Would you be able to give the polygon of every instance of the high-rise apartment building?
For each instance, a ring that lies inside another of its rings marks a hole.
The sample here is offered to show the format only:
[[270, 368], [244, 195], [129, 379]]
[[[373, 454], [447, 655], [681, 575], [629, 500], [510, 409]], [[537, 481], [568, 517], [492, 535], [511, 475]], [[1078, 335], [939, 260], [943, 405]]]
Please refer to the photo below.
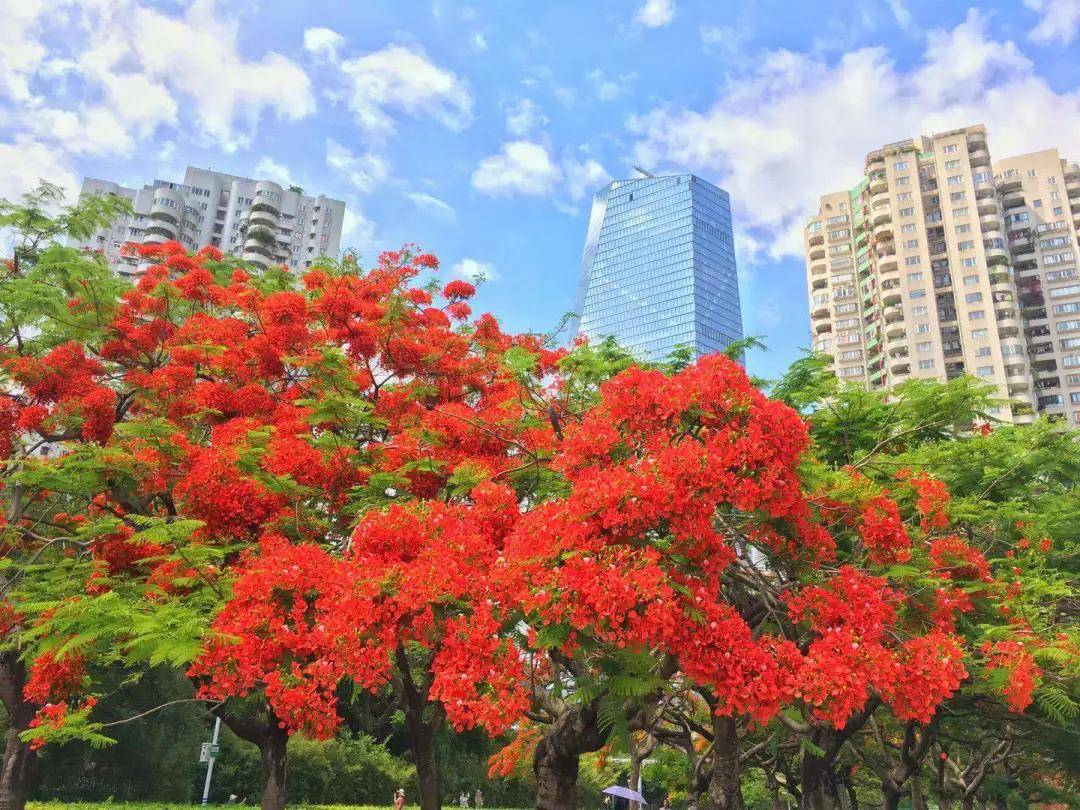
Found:
[[159, 180], [138, 190], [100, 179], [85, 178], [80, 196], [110, 192], [130, 199], [136, 212], [114, 223], [110, 229], [98, 232], [77, 246], [102, 250], [110, 262], [122, 273], [136, 273], [140, 260], [120, 255], [123, 243], [150, 243], [177, 240], [193, 251], [211, 245], [259, 265], [281, 264], [301, 269], [321, 255], [335, 256], [339, 252], [345, 206], [343, 201], [320, 196], [309, 196], [296, 187], [285, 189], [274, 181], [250, 179], [188, 166], [182, 183]]
[[595, 194], [583, 256], [578, 296], [578, 333], [594, 338], [611, 337], [644, 359], [662, 360], [679, 346], [689, 346], [697, 355], [718, 351], [743, 336], [729, 197], [726, 192], [690, 174], [660, 177], [651, 176], [611, 182]]
[[985, 126], [973, 126], [889, 144], [866, 155], [863, 179], [851, 189], [822, 195], [819, 212], [806, 224], [805, 241], [813, 347], [831, 356], [838, 377], [871, 388], [890, 387], [912, 378], [950, 379], [967, 373], [991, 383], [1007, 404], [993, 409], [1001, 421], [1030, 422], [1037, 411], [1080, 424], [1080, 283], [1076, 273], [1077, 229], [1080, 225], [1080, 165], [1062, 160], [1055, 149], [991, 162]]

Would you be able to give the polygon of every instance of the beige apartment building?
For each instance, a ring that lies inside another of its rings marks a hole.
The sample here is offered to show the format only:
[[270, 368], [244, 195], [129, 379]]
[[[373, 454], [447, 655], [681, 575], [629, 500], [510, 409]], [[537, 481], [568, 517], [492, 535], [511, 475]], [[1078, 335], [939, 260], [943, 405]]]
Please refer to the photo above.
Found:
[[806, 224], [805, 237], [812, 337], [815, 349], [831, 356], [838, 378], [870, 388], [887, 388], [913, 378], [950, 379], [967, 373], [994, 385], [1005, 404], [994, 415], [1005, 422], [1031, 422], [1038, 412], [1080, 425], [1080, 282], [1076, 267], [1080, 221], [1080, 164], [1063, 160], [1054, 148], [992, 163], [985, 126], [973, 126], [885, 145], [866, 156], [863, 178], [854, 188], [821, 196], [819, 213]]

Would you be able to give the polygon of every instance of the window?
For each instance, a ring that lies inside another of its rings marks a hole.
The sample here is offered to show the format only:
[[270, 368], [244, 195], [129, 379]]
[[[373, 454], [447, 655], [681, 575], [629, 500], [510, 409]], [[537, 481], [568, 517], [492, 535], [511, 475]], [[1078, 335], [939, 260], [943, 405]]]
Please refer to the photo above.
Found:
[[1052, 298], [1060, 298], [1080, 294], [1080, 285], [1071, 285], [1063, 287], [1049, 289], [1049, 296]]
[[909, 283], [916, 282], [920, 282], [924, 275], [920, 272], [907, 273], [907, 279]]
[[975, 310], [968, 313], [968, 318], [970, 321], [983, 320], [985, 317], [985, 312], [982, 310]]
[[1035, 169], [1029, 169], [1026, 174], [1030, 177], [1036, 177], [1037, 175], [1037, 170]]
[[1019, 345], [1015, 345], [1003, 344], [1001, 348], [1002, 354], [1005, 356], [1021, 356], [1025, 354], [1025, 350], [1023, 346]]
[[910, 292], [910, 299], [919, 299], [924, 298], [928, 295], [925, 289], [915, 289]]
[[963, 224], [956, 225], [954, 229], [956, 234], [963, 234], [971, 232], [971, 225], [967, 223]]
[[1060, 201], [1060, 191], [1051, 191], [1050, 194], [1050, 199], [1053, 201]]
[[910, 223], [902, 225], [901, 230], [902, 233], [914, 233], [917, 229], [917, 225], [914, 223]]
[[1068, 268], [1070, 269], [1046, 272], [1046, 280], [1049, 282], [1064, 280], [1076, 277], [1077, 271], [1073, 268]]
[[830, 246], [829, 251], [831, 255], [838, 255], [851, 252], [851, 246], [848, 244], [842, 244], [838, 245]]
[[961, 161], [958, 159], [953, 159], [945, 162], [945, 169], [956, 169], [960, 167]]
[[976, 340], [983, 340], [988, 338], [988, 329], [983, 328], [972, 330], [971, 337]]
[[1073, 355], [1062, 358], [1062, 366], [1069, 368], [1075, 368], [1080, 367], [1080, 355]]
[[914, 306], [912, 312], [913, 317], [924, 317], [928, 315], [928, 307], [924, 305]]
[[1069, 240], [1068, 237], [1060, 236], [1062, 237], [1054, 237], [1040, 240], [1039, 244], [1042, 249], [1065, 246], [1069, 244]]
[[854, 366], [842, 368], [838, 371], [839, 376], [845, 377], [858, 376], [863, 374], [864, 370], [863, 366], [859, 365], [860, 366]]
[[1043, 207], [1043, 203], [1041, 199], [1034, 199], [1033, 202], [1033, 207], [1036, 208], [1041, 208]]
[[847, 318], [837, 321], [836, 325], [838, 329], [847, 329], [857, 327], [860, 323], [859, 318]]
[[856, 344], [860, 342], [860, 337], [858, 331], [848, 332], [840, 333], [837, 338], [837, 343], [840, 345]]
[[1058, 323], [1058, 331], [1063, 332], [1074, 331], [1080, 329], [1080, 320], [1069, 320]]
[[1060, 342], [1061, 347], [1063, 350], [1080, 348], [1080, 337], [1066, 338]]
[[965, 267], [976, 267], [978, 263], [977, 259], [974, 257], [967, 257], [962, 260], [962, 265]]
[[1053, 310], [1054, 314], [1058, 314], [1075, 313], [1080, 312], [1080, 303], [1070, 303], [1066, 304], [1054, 305]]
[[913, 330], [915, 334], [926, 334], [930, 332], [930, 324], [924, 323], [915, 325], [914, 330]]
[[899, 210], [898, 214], [902, 217], [908, 217], [913, 216], [915, 211], [914, 207], [907, 207]]
[[1072, 250], [1064, 252], [1044, 255], [1043, 260], [1044, 265], [1051, 265], [1071, 261], [1075, 258]]
[[964, 175], [952, 175], [947, 178], [947, 185], [959, 185], [963, 184], [964, 179]]
[[828, 232], [828, 238], [831, 240], [849, 237], [850, 235], [850, 229], [841, 229], [837, 230], [832, 230]]
[[896, 172], [904, 171], [908, 169], [908, 161], [901, 161], [894, 163], [893, 168]]
[[988, 172], [984, 172], [973, 173], [973, 180], [976, 184], [988, 182], [992, 180], [992, 175]]
[[968, 215], [969, 211], [968, 207], [960, 207], [952, 209], [952, 217], [963, 217]]
[[1051, 176], [1046, 179], [1047, 184], [1050, 185], [1056, 185], [1057, 183], [1057, 177], [1055, 176]]
[[978, 347], [976, 351], [976, 356], [981, 357], [987, 357], [991, 355], [992, 351], [989, 346], [984, 346], [982, 347]]
[[904, 248], [910, 250], [919, 248], [918, 247], [919, 242], [918, 239], [908, 240], [904, 242]]
[[943, 153], [949, 154], [954, 153], [958, 151], [958, 144], [949, 144], [944, 146]]
[[858, 307], [856, 303], [847, 303], [838, 305], [835, 307], [836, 314], [848, 314], [857, 311]]
[[863, 354], [861, 350], [847, 350], [839, 353], [839, 359], [845, 361], [862, 359]]
[[963, 277], [963, 283], [965, 286], [969, 286], [977, 284], [980, 278], [976, 275], [967, 275]]
[[993, 366], [979, 366], [976, 371], [977, 376], [984, 377], [988, 377], [993, 375]]
[[930, 358], [931, 359], [923, 359], [918, 361], [918, 367], [923, 370], [930, 369], [934, 367], [935, 363], [934, 359]]
[[964, 240], [957, 243], [957, 248], [962, 251], [971, 250], [974, 248], [974, 241], [968, 240]]
[[1030, 212], [1022, 212], [1018, 213], [1006, 215], [1006, 224], [1014, 224], [1024, 222], [1028, 222], [1030, 219]]
[[976, 292], [974, 293], [970, 293], [965, 296], [966, 303], [975, 303], [980, 302], [984, 299], [981, 292]]
[[917, 256], [910, 256], [905, 258], [905, 262], [907, 266], [913, 266], [921, 264], [921, 257]]
[[905, 192], [897, 195], [897, 202], [906, 202], [912, 200], [912, 192]]
[[1053, 213], [1055, 216], [1059, 216], [1063, 215], [1063, 207], [1058, 206], [1053, 208]]
[[964, 191], [959, 191], [950, 193], [950, 202], [958, 202], [964, 200], [966, 195]]
[[923, 342], [918, 342], [916, 345], [916, 350], [921, 353], [931, 352], [933, 345], [931, 341], [925, 341]]
[[895, 185], [899, 187], [904, 187], [910, 185], [910, 176], [903, 176], [895, 179]]
[[[832, 225], [844, 223], [846, 224], [848, 221], [848, 217], [845, 213], [844, 215], [840, 215], [831, 217], [827, 219], [827, 224]], [[820, 223], [817, 223], [817, 224], [820, 229]]]

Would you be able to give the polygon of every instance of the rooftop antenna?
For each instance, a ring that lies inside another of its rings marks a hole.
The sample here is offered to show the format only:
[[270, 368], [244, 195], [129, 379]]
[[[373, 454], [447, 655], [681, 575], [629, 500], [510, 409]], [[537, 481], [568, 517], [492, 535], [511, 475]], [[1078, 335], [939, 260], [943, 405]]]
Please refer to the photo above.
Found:
[[655, 178], [654, 174], [634, 164], [633, 168], [642, 175], [648, 178]]

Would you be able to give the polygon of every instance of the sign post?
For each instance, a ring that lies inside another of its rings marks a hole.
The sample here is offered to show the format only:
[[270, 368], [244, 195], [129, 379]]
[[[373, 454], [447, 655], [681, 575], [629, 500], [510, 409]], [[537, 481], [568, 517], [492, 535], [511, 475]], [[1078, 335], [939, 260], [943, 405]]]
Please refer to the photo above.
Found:
[[199, 762], [207, 764], [207, 768], [201, 804], [203, 807], [207, 806], [212, 775], [215, 761], [220, 751], [219, 740], [221, 721], [220, 717], [216, 717], [213, 732], [212, 741], [208, 743], [201, 743]]

